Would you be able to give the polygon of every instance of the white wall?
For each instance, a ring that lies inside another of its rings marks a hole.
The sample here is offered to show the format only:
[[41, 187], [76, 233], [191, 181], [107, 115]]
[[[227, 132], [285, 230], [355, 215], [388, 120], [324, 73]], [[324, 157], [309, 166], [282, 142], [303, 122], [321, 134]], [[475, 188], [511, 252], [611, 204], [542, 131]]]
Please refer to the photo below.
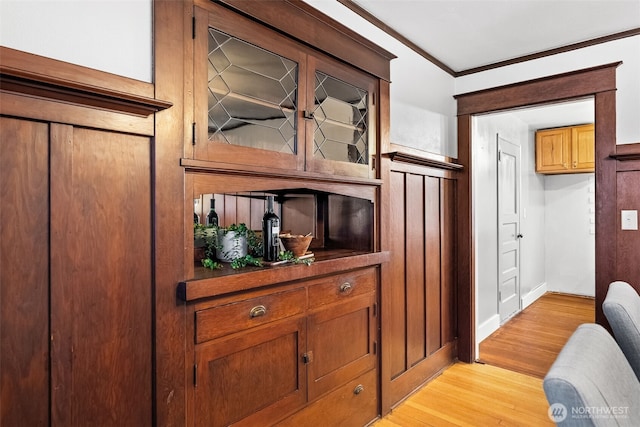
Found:
[[624, 62], [617, 69], [616, 75], [617, 144], [640, 142], [640, 121], [638, 117], [640, 109], [640, 36], [634, 36], [606, 43], [513, 65], [457, 78], [455, 82], [455, 93], [460, 94], [562, 73], [620, 61]]
[[152, 82], [152, 0], [0, 0], [0, 45], [35, 54], [148, 82]]
[[499, 327], [498, 298], [498, 250], [497, 235], [498, 231], [497, 192], [497, 149], [496, 134], [513, 143], [521, 146], [522, 181], [521, 186], [521, 231], [524, 237], [521, 241], [521, 298], [525, 299], [539, 287], [544, 285], [545, 277], [545, 256], [544, 225], [545, 221], [544, 198], [544, 180], [542, 176], [535, 174], [535, 151], [528, 125], [510, 113], [474, 116], [472, 134], [474, 142], [473, 153], [474, 187], [474, 213], [476, 256], [476, 313], [477, 337], [479, 342]]
[[595, 296], [595, 183], [594, 174], [582, 174], [550, 175], [545, 177], [545, 241], [547, 250], [546, 259], [546, 274], [548, 290], [559, 292], [589, 296]]

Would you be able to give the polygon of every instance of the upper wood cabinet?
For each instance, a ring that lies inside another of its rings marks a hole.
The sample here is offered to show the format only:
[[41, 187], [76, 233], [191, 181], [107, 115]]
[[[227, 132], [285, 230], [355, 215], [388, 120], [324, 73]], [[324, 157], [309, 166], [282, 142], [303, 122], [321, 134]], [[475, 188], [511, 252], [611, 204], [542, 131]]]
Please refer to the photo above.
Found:
[[196, 8], [194, 48], [194, 136], [192, 155], [194, 159], [231, 164], [235, 167], [263, 167], [299, 172], [307, 172], [375, 178], [374, 157], [377, 153], [376, 110], [377, 78], [293, 40], [221, 6], [212, 5], [216, 10]]
[[547, 174], [578, 173], [591, 172], [595, 171], [594, 150], [594, 124], [540, 130], [536, 132], [536, 172]]

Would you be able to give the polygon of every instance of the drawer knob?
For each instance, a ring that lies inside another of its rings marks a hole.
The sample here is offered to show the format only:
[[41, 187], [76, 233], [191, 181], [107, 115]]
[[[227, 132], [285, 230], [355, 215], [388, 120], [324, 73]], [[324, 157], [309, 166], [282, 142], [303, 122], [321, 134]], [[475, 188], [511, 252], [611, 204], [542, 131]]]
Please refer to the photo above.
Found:
[[345, 293], [349, 292], [352, 288], [352, 285], [348, 282], [346, 282], [342, 284], [339, 289], [340, 289], [340, 292]]
[[355, 395], [359, 395], [360, 393], [364, 391], [364, 386], [361, 384], [360, 384], [356, 386], [353, 392]]
[[265, 306], [263, 305], [259, 305], [254, 307], [250, 310], [249, 316], [250, 314], [250, 318], [254, 318], [263, 316], [265, 315], [267, 311]]

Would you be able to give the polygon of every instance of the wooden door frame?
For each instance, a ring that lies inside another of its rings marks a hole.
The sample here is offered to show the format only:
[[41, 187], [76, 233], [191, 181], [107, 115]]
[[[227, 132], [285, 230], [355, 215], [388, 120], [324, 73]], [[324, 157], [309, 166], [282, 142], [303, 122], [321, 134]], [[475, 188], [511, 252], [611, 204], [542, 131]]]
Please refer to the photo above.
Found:
[[474, 251], [475, 227], [472, 215], [472, 161], [473, 157], [472, 116], [482, 114], [589, 97], [593, 97], [595, 106], [596, 208], [596, 322], [605, 323], [601, 307], [610, 281], [614, 280], [616, 272], [616, 163], [609, 155], [616, 152], [616, 69], [622, 62], [616, 62], [595, 67], [454, 96], [457, 101], [458, 131], [458, 161], [465, 168], [458, 174], [457, 227], [456, 249], [458, 278], [458, 359], [470, 363], [475, 360], [475, 256]]

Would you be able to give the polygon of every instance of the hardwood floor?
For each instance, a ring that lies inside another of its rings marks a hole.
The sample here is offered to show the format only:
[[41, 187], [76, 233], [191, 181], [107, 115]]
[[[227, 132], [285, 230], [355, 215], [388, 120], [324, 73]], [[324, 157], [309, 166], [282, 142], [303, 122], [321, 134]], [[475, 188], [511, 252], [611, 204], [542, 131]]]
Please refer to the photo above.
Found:
[[547, 293], [508, 322], [480, 345], [480, 358], [482, 363], [455, 363], [398, 406], [389, 414], [375, 423], [374, 427], [453, 426], [554, 426], [547, 414], [548, 404], [542, 388], [542, 379], [564, 344], [579, 324], [594, 321], [595, 312], [594, 299], [560, 294]]
[[480, 343], [479, 360], [484, 363], [541, 378], [545, 376], [559, 352], [570, 336], [581, 323], [594, 323], [595, 315], [595, 303], [593, 298], [553, 293], [546, 293], [523, 311], [515, 316], [489, 337]]
[[453, 365], [436, 378], [410, 397], [385, 417], [374, 424], [374, 427], [407, 427], [420, 426], [430, 427], [459, 426], [473, 427], [498, 426], [554, 426], [547, 414], [548, 404], [542, 388], [542, 380], [533, 377], [492, 366], [477, 363], [469, 364], [459, 362]]

